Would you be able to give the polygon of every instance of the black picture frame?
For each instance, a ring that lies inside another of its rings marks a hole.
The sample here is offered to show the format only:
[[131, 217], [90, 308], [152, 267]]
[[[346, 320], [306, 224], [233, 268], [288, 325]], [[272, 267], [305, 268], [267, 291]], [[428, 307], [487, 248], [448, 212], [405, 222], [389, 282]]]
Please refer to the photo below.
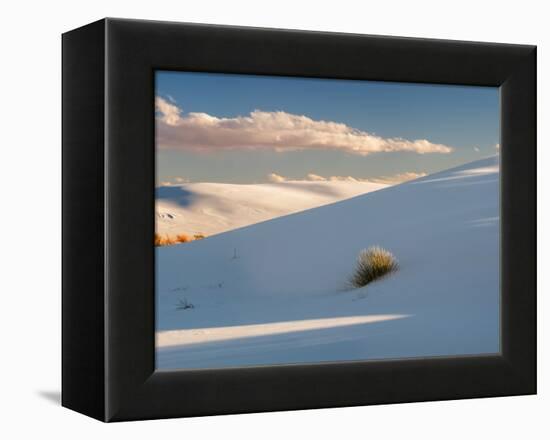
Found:
[[[112, 421], [268, 411], [529, 394], [536, 393], [536, 46], [418, 39], [115, 19], [105, 19], [63, 34], [63, 182], [62, 405], [103, 421]], [[155, 149], [154, 144], [154, 70], [237, 73], [448, 84], [499, 86], [501, 99], [501, 355], [491, 355], [174, 371], [154, 371], [155, 331], [154, 226]]]

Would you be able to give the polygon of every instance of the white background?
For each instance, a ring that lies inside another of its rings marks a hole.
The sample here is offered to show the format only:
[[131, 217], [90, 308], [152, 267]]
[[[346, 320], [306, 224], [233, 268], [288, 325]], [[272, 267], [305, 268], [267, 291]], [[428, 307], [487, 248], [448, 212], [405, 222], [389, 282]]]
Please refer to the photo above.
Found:
[[[1, 25], [1, 157], [1, 271], [0, 334], [2, 351], [0, 401], [0, 437], [5, 438], [108, 438], [287, 438], [416, 438], [427, 439], [536, 438], [548, 436], [549, 379], [548, 316], [550, 312], [545, 294], [549, 287], [544, 249], [550, 246], [548, 228], [548, 204], [542, 199], [549, 188], [549, 178], [543, 167], [548, 164], [548, 78], [550, 74], [546, 52], [548, 45], [548, 17], [542, 1], [501, 2], [463, 1], [333, 1], [329, 2], [208, 0], [188, 2], [148, 1], [90, 1], [3, 2], [0, 7]], [[60, 145], [61, 121], [61, 33], [105, 16], [393, 35], [534, 44], [538, 45], [539, 201], [539, 396], [393, 405], [111, 424], [102, 424], [60, 407], [58, 402], [60, 389], [61, 169]]]

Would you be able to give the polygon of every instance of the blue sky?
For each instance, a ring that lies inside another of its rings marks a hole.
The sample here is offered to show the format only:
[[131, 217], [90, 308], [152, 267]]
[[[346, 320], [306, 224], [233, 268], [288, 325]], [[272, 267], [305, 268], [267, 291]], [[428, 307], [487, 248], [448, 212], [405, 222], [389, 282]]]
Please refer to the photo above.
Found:
[[[344, 123], [353, 134], [357, 131], [385, 140], [392, 149], [398, 137], [411, 142], [424, 139], [432, 144], [450, 147], [451, 152], [427, 152], [423, 154], [413, 151], [392, 151], [355, 154], [346, 144], [339, 148], [306, 147], [282, 149], [268, 144], [265, 148], [246, 147], [211, 139], [216, 136], [215, 127], [205, 131], [206, 116], [201, 116], [200, 129], [197, 134], [188, 127], [196, 128], [194, 120], [170, 127], [170, 142], [157, 141], [157, 182], [173, 181], [177, 178], [184, 180], [241, 183], [265, 182], [272, 173], [292, 179], [301, 179], [310, 174], [322, 176], [351, 176], [362, 180], [405, 173], [431, 173], [494, 154], [499, 138], [499, 88], [483, 87], [411, 84], [321, 79], [176, 72], [159, 71], [156, 75], [156, 95], [177, 109], [180, 119], [191, 113], [203, 113], [216, 118], [229, 118], [233, 137], [240, 139], [234, 130], [241, 130], [239, 117], [250, 117], [253, 110], [260, 110], [269, 116], [277, 111], [291, 118], [305, 115], [314, 131], [320, 121]], [[267, 130], [262, 122], [249, 122], [259, 137], [274, 136], [278, 133], [275, 121], [270, 121]], [[197, 140], [203, 147], [195, 150], [193, 142]], [[255, 142], [245, 137], [245, 142]]]

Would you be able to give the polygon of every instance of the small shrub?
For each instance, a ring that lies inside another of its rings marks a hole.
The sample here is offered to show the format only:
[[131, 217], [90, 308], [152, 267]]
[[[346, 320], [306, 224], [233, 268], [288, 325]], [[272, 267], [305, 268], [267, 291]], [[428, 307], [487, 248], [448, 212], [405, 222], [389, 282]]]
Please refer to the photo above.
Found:
[[155, 233], [154, 240], [154, 245], [157, 246], [161, 246], [162, 240], [161, 236], [157, 233]]
[[176, 308], [180, 310], [193, 309], [195, 306], [191, 303], [185, 298], [183, 300], [179, 299], [177, 306], [176, 304]]
[[398, 268], [398, 262], [392, 253], [378, 246], [372, 246], [365, 250], [362, 250], [359, 254], [355, 271], [350, 279], [350, 283], [353, 288], [363, 287], [371, 282], [397, 270]]
[[187, 243], [196, 240], [202, 239], [206, 237], [204, 234], [195, 234], [191, 237], [190, 235], [183, 233], [178, 234], [174, 237], [167, 235], [163, 236], [155, 232], [154, 243], [155, 246], [165, 246], [172, 245], [180, 243]]
[[164, 237], [159, 234], [155, 233], [155, 235], [154, 242], [155, 246], [162, 246], [171, 245], [176, 243], [176, 241], [168, 236], [169, 235], [164, 236]]
[[186, 234], [182, 233], [177, 235], [176, 234], [175, 242], [180, 243], [186, 243], [191, 241], [192, 239], [191, 237]]

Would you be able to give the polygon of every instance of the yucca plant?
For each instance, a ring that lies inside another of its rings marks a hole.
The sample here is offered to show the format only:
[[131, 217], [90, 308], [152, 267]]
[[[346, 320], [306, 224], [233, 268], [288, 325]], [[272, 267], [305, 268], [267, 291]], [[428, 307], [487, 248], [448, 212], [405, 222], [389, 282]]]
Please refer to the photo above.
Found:
[[349, 282], [352, 288], [356, 288], [363, 287], [371, 282], [397, 270], [399, 266], [397, 261], [392, 253], [378, 246], [373, 246], [363, 250], [359, 254], [354, 272], [350, 278]]

